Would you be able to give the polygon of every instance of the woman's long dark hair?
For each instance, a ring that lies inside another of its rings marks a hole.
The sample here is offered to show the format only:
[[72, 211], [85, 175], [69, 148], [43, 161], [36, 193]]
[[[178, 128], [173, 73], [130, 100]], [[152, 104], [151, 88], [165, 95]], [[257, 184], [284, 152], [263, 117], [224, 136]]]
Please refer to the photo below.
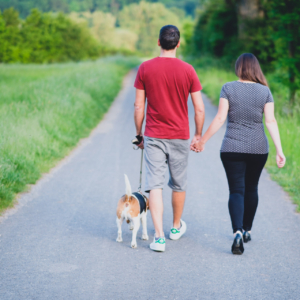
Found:
[[263, 85], [268, 86], [268, 84], [266, 79], [262, 71], [259, 63], [257, 59], [253, 54], [249, 53], [245, 53], [241, 55], [240, 55], [236, 62], [235, 67], [235, 72], [238, 77], [243, 80], [251, 81], [262, 84]]

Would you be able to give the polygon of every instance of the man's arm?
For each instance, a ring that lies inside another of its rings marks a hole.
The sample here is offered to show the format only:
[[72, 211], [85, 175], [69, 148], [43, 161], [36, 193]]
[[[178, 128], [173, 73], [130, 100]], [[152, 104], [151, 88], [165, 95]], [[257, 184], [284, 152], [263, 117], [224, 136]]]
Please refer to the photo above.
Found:
[[191, 96], [195, 112], [195, 126], [196, 128], [194, 137], [192, 140], [190, 148], [192, 150], [194, 144], [201, 139], [204, 121], [205, 119], [205, 109], [204, 104], [202, 98], [201, 92], [199, 91], [197, 92], [191, 93]]
[[[145, 105], [146, 99], [145, 94], [145, 90], [142, 90], [136, 89], [136, 94], [134, 106], [134, 118], [136, 129], [136, 135], [138, 135], [142, 136], [142, 128], [144, 119], [145, 111]], [[143, 142], [137, 147], [141, 147], [139, 148], [144, 149]]]

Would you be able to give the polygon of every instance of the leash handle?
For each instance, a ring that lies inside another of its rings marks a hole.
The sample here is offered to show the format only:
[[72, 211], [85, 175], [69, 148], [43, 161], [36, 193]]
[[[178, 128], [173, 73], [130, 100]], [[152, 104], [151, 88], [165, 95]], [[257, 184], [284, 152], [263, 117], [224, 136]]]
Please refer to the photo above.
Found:
[[132, 149], [137, 150], [140, 148], [138, 147], [134, 147], [136, 146], [140, 144], [142, 141], [143, 143], [143, 136], [139, 135], [138, 134], [135, 138], [135, 139], [132, 140], [132, 144], [134, 145], [136, 145], [132, 147], [134, 148]]

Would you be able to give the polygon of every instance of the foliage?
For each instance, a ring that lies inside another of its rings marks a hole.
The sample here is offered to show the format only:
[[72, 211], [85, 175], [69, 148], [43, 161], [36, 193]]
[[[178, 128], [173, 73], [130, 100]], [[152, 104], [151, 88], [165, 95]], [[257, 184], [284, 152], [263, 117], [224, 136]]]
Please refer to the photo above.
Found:
[[[273, 179], [275, 180], [290, 194], [294, 201], [298, 206], [297, 210], [300, 212], [300, 155], [299, 151], [300, 147], [300, 115], [299, 117], [300, 107], [295, 107], [296, 113], [292, 115], [286, 115], [286, 99], [289, 92], [288, 88], [278, 80], [277, 74], [269, 74], [267, 77], [275, 102], [275, 109], [276, 117], [281, 135], [282, 146], [287, 159], [286, 166], [282, 169], [278, 169], [275, 158], [276, 156], [276, 150], [270, 136], [266, 130], [270, 146], [270, 151], [267, 165], [267, 169]], [[207, 60], [211, 60], [204, 57], [200, 60], [192, 62], [195, 67], [202, 85], [203, 87], [203, 92], [208, 95], [215, 105], [218, 105], [221, 88], [225, 82], [237, 80], [237, 78], [233, 71], [228, 71], [219, 67], [218, 64], [220, 62], [215, 60], [215, 65], [207, 64]]]
[[[60, 11], [65, 13], [76, 12], [83, 12], [88, 11], [93, 12], [97, 10], [100, 10], [104, 12], [109, 12], [115, 15], [126, 6], [133, 3], [138, 3], [142, 0], [41, 0], [25, 0], [27, 1], [19, 0], [0, 0], [0, 9], [3, 10], [13, 6], [17, 10], [18, 10], [23, 18], [30, 14], [31, 8], [37, 8], [43, 12], [47, 12], [51, 11], [56, 12]], [[169, 8], [174, 7], [178, 8], [184, 11], [187, 15], [194, 16], [196, 8], [198, 4], [198, 0], [148, 0], [148, 2], [160, 2]]]
[[107, 52], [106, 48], [100, 46], [91, 35], [87, 28], [73, 22], [61, 13], [55, 15], [50, 13], [42, 13], [36, 9], [33, 9], [30, 15], [22, 22], [18, 17], [18, 13], [12, 8], [4, 11], [0, 18], [0, 62], [21, 62], [25, 63], [32, 62], [36, 63], [57, 62], [72, 60], [77, 61], [88, 58], [95, 58]]
[[92, 13], [90, 12], [84, 12], [78, 13], [74, 12], [70, 14], [71, 19], [80, 24], [84, 24], [85, 26], [89, 28], [94, 37], [103, 45], [120, 50], [121, 49], [126, 51], [134, 52], [136, 49], [136, 43], [138, 38], [137, 34], [127, 29], [118, 27], [115, 26], [116, 22], [116, 17], [110, 13], [106, 13], [101, 11], [96, 11]]
[[200, 53], [206, 55], [210, 53], [218, 57], [229, 54], [228, 52], [232, 53], [232, 47], [236, 42], [238, 33], [237, 16], [233, 4], [228, 4], [222, 0], [213, 0], [204, 5], [204, 9], [201, 14], [195, 28], [195, 33], [194, 38], [196, 47]]
[[289, 97], [292, 105], [295, 103], [296, 95], [296, 91], [300, 89], [300, 37], [299, 33], [300, 23], [300, 2], [297, 0], [272, 0], [269, 5], [270, 9], [270, 15], [272, 19], [272, 28], [273, 26], [272, 36], [275, 41], [276, 47], [276, 65], [286, 76], [282, 78], [284, 84], [290, 88], [290, 93]]
[[193, 36], [194, 29], [195, 23], [194, 25], [194, 20], [190, 18], [185, 18], [182, 24], [181, 37], [181, 47], [182, 53], [186, 56], [190, 54], [190, 53], [194, 53], [194, 49]]
[[11, 204], [15, 194], [24, 190], [27, 184], [34, 184], [43, 172], [47, 172], [58, 161], [62, 158], [78, 143], [79, 139], [88, 136], [89, 132], [94, 128], [105, 113], [121, 87], [123, 77], [128, 71], [140, 62], [136, 59], [117, 57], [112, 57], [99, 60], [95, 62], [88, 62], [45, 65], [1, 65], [0, 70], [1, 81], [0, 86], [1, 91], [0, 114], [0, 210]]
[[[178, 16], [184, 17], [184, 12], [177, 8], [168, 9], [161, 3], [151, 3], [142, 1], [124, 7], [117, 16], [109, 12], [98, 11], [73, 12], [68, 15], [61, 13], [43, 13], [36, 9], [32, 10], [25, 20], [20, 19], [16, 10], [12, 8], [6, 9], [0, 17], [0, 62], [44, 63], [61, 62], [70, 60], [77, 61], [89, 58], [96, 58], [102, 55], [119, 52], [124, 54], [139, 53], [143, 55], [151, 55], [158, 49], [157, 41], [160, 28], [167, 24], [176, 24], [181, 30], [181, 21]], [[186, 52], [191, 43], [192, 19], [186, 19], [182, 41], [182, 45]], [[185, 45], [185, 37], [189, 42]]]
[[229, 0], [202, 0], [202, 8], [194, 30], [194, 42], [197, 55], [212, 55], [223, 60], [227, 60], [228, 64], [232, 64], [241, 53], [246, 52], [250, 52], [257, 56], [264, 69], [268, 72], [281, 71], [282, 81], [291, 90], [288, 97], [293, 105], [296, 101], [296, 91], [300, 89], [300, 37], [299, 33], [300, 21], [300, 1], [296, 0], [251, 0], [247, 1]]
[[157, 48], [157, 40], [159, 35], [159, 31], [161, 27], [167, 24], [180, 24], [179, 18], [172, 12], [166, 8], [163, 4], [159, 3], [149, 3], [142, 1], [138, 4], [132, 4], [127, 6], [120, 12], [119, 17], [119, 22], [121, 27], [129, 30], [137, 34], [138, 38], [136, 45], [137, 50], [138, 50], [144, 54], [152, 54]]

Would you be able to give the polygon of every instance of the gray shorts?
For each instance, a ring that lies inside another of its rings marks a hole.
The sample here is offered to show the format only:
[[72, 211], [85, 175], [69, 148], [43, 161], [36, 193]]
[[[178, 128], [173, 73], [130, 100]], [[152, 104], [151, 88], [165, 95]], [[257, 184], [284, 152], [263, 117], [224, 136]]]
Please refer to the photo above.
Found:
[[153, 189], [163, 189], [164, 185], [166, 169], [169, 165], [169, 172], [170, 176], [168, 186], [174, 191], [182, 192], [186, 190], [187, 184], [187, 170], [189, 150], [189, 140], [175, 139], [161, 139], [148, 137], [144, 137], [146, 176], [146, 184], [145, 191], [148, 192]]

